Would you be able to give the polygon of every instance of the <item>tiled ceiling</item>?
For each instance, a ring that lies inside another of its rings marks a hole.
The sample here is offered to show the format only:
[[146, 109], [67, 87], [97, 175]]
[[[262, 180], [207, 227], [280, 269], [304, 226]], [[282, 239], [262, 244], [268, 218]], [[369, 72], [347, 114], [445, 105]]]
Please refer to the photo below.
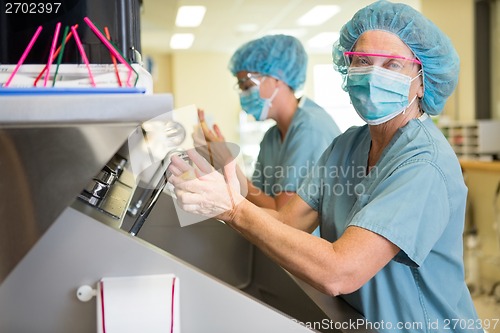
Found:
[[[308, 47], [308, 40], [321, 32], [338, 32], [343, 24], [359, 9], [373, 2], [373, 0], [197, 0], [143, 0], [143, 7], [141, 17], [141, 29], [142, 49], [147, 50], [153, 50], [166, 53], [174, 51], [169, 48], [169, 40], [173, 33], [182, 32], [190, 32], [195, 34], [195, 40], [191, 48], [180, 52], [232, 52], [239, 46], [245, 42], [269, 33], [279, 33], [284, 31], [301, 39], [309, 52], [330, 52], [330, 46], [320, 49]], [[341, 11], [322, 25], [310, 27], [299, 27], [296, 23], [297, 19], [315, 5], [326, 5], [334, 4], [341, 7]], [[205, 5], [207, 9], [203, 22], [198, 28], [180, 28], [175, 26], [175, 19], [177, 8], [183, 5]], [[399, 0], [416, 8], [420, 10], [420, 0]]]

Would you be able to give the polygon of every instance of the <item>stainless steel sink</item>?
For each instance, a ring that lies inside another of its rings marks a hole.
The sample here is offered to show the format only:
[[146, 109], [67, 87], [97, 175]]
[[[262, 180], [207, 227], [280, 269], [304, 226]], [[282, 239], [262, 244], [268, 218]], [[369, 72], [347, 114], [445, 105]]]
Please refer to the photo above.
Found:
[[36, 242], [65, 208], [69, 206], [90, 181], [122, 146], [131, 132], [142, 122], [172, 111], [172, 95], [112, 95], [18, 96], [0, 97], [0, 228], [0, 283]]

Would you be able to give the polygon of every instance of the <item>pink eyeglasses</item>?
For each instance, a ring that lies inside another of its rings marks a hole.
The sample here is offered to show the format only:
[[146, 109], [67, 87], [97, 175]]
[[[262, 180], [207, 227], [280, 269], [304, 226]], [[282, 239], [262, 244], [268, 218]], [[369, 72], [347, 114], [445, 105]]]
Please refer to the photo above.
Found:
[[421, 61], [415, 58], [408, 58], [403, 56], [395, 55], [349, 51], [348, 52], [344, 52], [344, 56], [349, 67], [354, 67], [373, 66], [373, 65], [382, 67], [393, 71], [400, 72], [405, 71], [413, 67], [414, 64], [422, 65]]

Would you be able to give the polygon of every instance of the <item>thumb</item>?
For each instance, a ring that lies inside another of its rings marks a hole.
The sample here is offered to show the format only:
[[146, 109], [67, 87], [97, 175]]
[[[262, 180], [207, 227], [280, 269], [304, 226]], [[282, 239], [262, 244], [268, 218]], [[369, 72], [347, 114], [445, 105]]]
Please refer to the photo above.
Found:
[[237, 160], [233, 160], [224, 166], [224, 175], [228, 184], [238, 193], [240, 192], [240, 184], [237, 175], [236, 166], [237, 168], [236, 161]]

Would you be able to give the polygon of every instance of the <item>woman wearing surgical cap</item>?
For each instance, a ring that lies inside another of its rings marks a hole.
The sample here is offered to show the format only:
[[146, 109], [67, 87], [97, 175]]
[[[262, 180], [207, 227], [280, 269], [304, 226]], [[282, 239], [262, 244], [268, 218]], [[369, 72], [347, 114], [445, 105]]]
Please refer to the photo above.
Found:
[[[340, 130], [327, 112], [313, 101], [300, 95], [306, 79], [307, 55], [300, 41], [294, 37], [285, 35], [269, 35], [249, 42], [239, 47], [230, 59], [229, 70], [237, 79], [237, 85], [242, 109], [259, 121], [274, 119], [277, 123], [266, 132], [260, 145], [260, 150], [251, 182], [246, 180], [248, 188], [247, 199], [261, 207], [276, 209], [281, 208], [298, 189], [303, 178], [334, 138], [340, 134]], [[224, 139], [216, 126], [212, 132], [204, 125], [205, 134], [201, 141], [220, 141]], [[204, 120], [204, 114], [200, 113], [200, 118]]]
[[[354, 307], [382, 332], [408, 331], [423, 332], [483, 332], [465, 282], [462, 252], [462, 239], [467, 191], [456, 155], [428, 115], [439, 115], [458, 81], [459, 59], [449, 39], [430, 21], [409, 6], [385, 1], [378, 1], [357, 12], [341, 30], [339, 39], [333, 47], [334, 66], [345, 78], [344, 85], [358, 114], [366, 121], [367, 125], [350, 129], [335, 139], [322, 155], [316, 167], [287, 205], [272, 217], [239, 196], [233, 180], [234, 170], [228, 167], [225, 171], [232, 200], [222, 190], [226, 185], [216, 173], [207, 174], [205, 179], [183, 183], [174, 178], [181, 204], [192, 203], [191, 211], [203, 206], [243, 234], [287, 270], [327, 294], [341, 297]], [[210, 202], [198, 194], [207, 186], [219, 188], [220, 194]], [[321, 238], [312, 237], [304, 232], [317, 224], [321, 225]]]

